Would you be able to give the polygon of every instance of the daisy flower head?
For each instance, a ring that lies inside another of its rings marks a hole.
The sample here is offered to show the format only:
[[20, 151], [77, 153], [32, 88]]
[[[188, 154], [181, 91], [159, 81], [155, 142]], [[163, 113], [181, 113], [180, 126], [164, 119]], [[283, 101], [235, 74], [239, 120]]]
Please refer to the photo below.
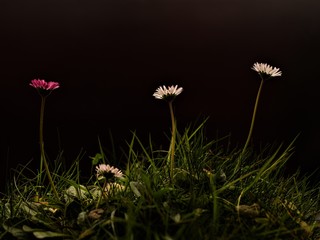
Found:
[[178, 87], [178, 85], [173, 85], [167, 88], [166, 86], [162, 86], [158, 87], [153, 95], [156, 99], [162, 99], [166, 100], [171, 101], [178, 95], [183, 91], [183, 89], [182, 87]]
[[115, 178], [121, 178], [123, 177], [123, 173], [119, 169], [109, 165], [110, 164], [99, 164], [99, 166], [96, 166], [96, 175], [98, 180], [104, 179], [109, 180], [111, 180]]
[[59, 83], [57, 82], [51, 82], [53, 81], [46, 82], [45, 80], [41, 79], [33, 79], [29, 85], [33, 87], [38, 90], [38, 91], [42, 96], [46, 96], [50, 94], [52, 90], [54, 90], [60, 87]]
[[49, 90], [53, 90], [58, 88], [60, 87], [58, 82], [54, 82], [50, 81], [51, 82], [47, 82], [44, 80], [39, 79], [35, 79], [31, 81], [30, 86], [31, 86], [37, 89]]
[[265, 76], [269, 78], [271, 77], [275, 77], [283, 75], [279, 68], [273, 67], [265, 63], [254, 63], [253, 67], [251, 68], [255, 71], [259, 73], [262, 78]]

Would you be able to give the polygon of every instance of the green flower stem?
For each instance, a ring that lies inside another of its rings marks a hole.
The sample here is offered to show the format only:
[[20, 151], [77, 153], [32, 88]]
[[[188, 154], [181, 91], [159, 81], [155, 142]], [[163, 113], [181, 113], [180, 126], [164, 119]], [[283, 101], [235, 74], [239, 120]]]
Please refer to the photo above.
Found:
[[103, 187], [101, 187], [100, 183], [99, 185], [101, 192], [101, 193], [96, 204], [96, 208], [97, 210], [101, 202], [103, 196], [105, 200], [107, 203], [107, 198], [105, 194], [105, 189], [107, 185], [107, 181], [105, 180], [103, 184]]
[[54, 184], [50, 173], [48, 164], [46, 160], [44, 147], [43, 134], [43, 126], [44, 116], [45, 102], [46, 98], [45, 96], [41, 96], [41, 100], [40, 119], [39, 135], [40, 147], [40, 152], [41, 156], [40, 161], [40, 174], [42, 173], [42, 169], [43, 165], [44, 165], [47, 176], [52, 189], [54, 194], [57, 199], [59, 198], [59, 196], [56, 189]]
[[172, 103], [172, 101], [169, 101], [169, 106], [171, 118], [172, 128], [172, 133], [170, 146], [170, 150], [169, 154], [170, 158], [170, 174], [171, 180], [173, 177], [174, 162], [175, 148], [175, 143], [176, 131], [176, 127], [174, 115]]
[[251, 122], [251, 124], [248, 136], [246, 142], [242, 151], [241, 156], [244, 154], [247, 148], [250, 141], [253, 130], [257, 109], [258, 104], [262, 88], [264, 82], [263, 78], [261, 78], [261, 82], [259, 88], [256, 98], [253, 114]]

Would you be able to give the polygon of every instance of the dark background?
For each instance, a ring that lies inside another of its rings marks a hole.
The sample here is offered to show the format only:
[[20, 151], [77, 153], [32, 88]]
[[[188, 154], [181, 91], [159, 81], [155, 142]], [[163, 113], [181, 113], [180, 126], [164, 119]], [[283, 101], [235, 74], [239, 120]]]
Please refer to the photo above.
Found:
[[102, 143], [108, 145], [108, 132], [110, 128], [118, 145], [130, 138], [130, 130], [137, 130], [138, 136], [145, 140], [150, 132], [157, 141], [167, 141], [163, 134], [169, 132], [170, 124], [169, 112], [166, 103], [153, 98], [152, 94], [160, 84], [179, 84], [185, 91], [175, 100], [175, 109], [180, 131], [188, 124], [204, 117], [210, 117], [206, 129], [209, 137], [224, 136], [230, 133], [233, 145], [244, 144], [249, 128], [254, 101], [260, 81], [257, 73], [250, 69], [255, 62], [265, 62], [281, 69], [283, 75], [264, 84], [253, 136], [254, 143], [258, 148], [268, 143], [279, 142], [289, 143], [297, 134], [301, 133], [296, 145], [296, 153], [288, 164], [291, 169], [301, 168], [308, 173], [318, 167], [319, 155], [319, 108], [318, 104], [320, 40], [320, 2], [316, 0], [116, 0], [45, 0], [0, 0], [0, 29], [1, 39], [0, 66], [1, 88], [0, 98], [1, 114], [1, 141], [0, 150], [2, 183], [6, 179], [10, 168], [14, 168], [19, 164], [25, 165], [31, 160], [38, 161], [38, 131], [40, 99], [35, 90], [28, 85], [32, 79], [39, 78], [60, 83], [61, 87], [48, 98], [45, 117], [45, 142], [48, 153], [53, 159], [59, 150], [64, 149], [66, 161], [72, 162], [81, 150], [85, 151], [84, 164], [98, 151], [98, 134], [102, 139]]

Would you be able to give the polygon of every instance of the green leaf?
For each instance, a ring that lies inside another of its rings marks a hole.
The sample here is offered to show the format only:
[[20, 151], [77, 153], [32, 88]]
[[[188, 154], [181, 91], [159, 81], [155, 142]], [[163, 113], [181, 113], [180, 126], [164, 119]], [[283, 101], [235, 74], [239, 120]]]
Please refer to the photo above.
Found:
[[28, 232], [33, 232], [46, 231], [44, 229], [36, 228], [32, 228], [26, 225], [23, 225], [22, 227], [23, 231]]
[[181, 220], [181, 216], [178, 212], [177, 214], [171, 217], [175, 223], [179, 223]]
[[21, 202], [20, 208], [28, 214], [30, 214], [32, 216], [36, 216], [38, 212], [34, 209], [36, 209], [36, 207], [33, 203], [29, 203], [23, 202], [22, 204]]
[[41, 239], [47, 238], [58, 237], [71, 237], [68, 235], [63, 233], [48, 231], [40, 231], [38, 232], [33, 232], [33, 234], [36, 238]]
[[12, 234], [12, 236], [13, 236], [17, 238], [21, 238], [26, 236], [27, 235], [22, 229], [14, 227], [9, 226], [5, 224], [3, 224], [3, 228], [6, 229], [4, 230]]
[[78, 240], [87, 238], [89, 236], [95, 233], [96, 232], [92, 229], [87, 229], [81, 233], [78, 239]]
[[140, 197], [141, 195], [141, 194], [138, 188], [140, 188], [140, 191], [143, 186], [141, 183], [132, 181], [130, 183], [130, 187], [132, 191], [135, 195], [136, 197]]
[[92, 159], [92, 165], [97, 165], [102, 158], [103, 160], [103, 158], [102, 154], [98, 153], [93, 157], [89, 157]]

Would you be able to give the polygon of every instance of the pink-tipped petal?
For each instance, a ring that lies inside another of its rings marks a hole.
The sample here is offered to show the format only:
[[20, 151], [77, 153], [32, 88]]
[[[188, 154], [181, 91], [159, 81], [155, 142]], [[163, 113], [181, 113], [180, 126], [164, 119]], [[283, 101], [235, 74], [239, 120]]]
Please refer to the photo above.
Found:
[[54, 82], [50, 81], [51, 82], [48, 82], [47, 86], [47, 90], [53, 90], [59, 88], [59, 83], [58, 82]]
[[29, 85], [37, 89], [49, 90], [53, 90], [59, 88], [59, 86], [60, 86], [58, 82], [54, 82], [50, 81], [51, 82], [46, 82], [45, 80], [41, 79], [33, 79]]

